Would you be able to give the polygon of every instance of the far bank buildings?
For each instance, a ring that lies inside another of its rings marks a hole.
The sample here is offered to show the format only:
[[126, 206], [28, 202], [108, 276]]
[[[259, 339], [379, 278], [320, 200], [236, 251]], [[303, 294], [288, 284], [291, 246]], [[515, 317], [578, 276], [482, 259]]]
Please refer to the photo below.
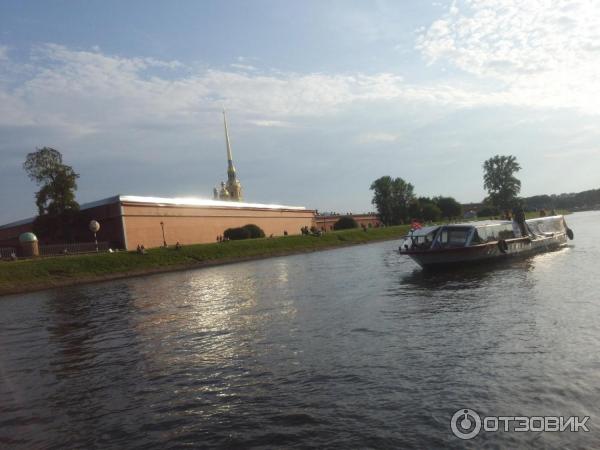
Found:
[[[81, 210], [88, 220], [97, 220], [101, 225], [98, 235], [98, 241], [107, 241], [111, 247], [131, 250], [140, 245], [150, 248], [164, 245], [205, 243], [214, 242], [227, 228], [238, 227], [251, 223], [263, 229], [266, 235], [280, 236], [286, 234], [300, 234], [301, 228], [315, 226], [325, 231], [332, 229], [332, 225], [339, 216], [317, 216], [316, 211], [297, 206], [251, 203], [242, 201], [243, 192], [234, 167], [225, 111], [223, 113], [228, 164], [227, 175], [227, 182], [222, 182], [220, 188], [214, 188], [213, 199], [144, 197], [139, 196], [119, 195], [81, 205]], [[32, 231], [34, 218], [24, 220], [0, 226], [0, 245], [15, 245], [21, 233]], [[380, 221], [373, 215], [354, 216], [361, 225], [378, 226]]]

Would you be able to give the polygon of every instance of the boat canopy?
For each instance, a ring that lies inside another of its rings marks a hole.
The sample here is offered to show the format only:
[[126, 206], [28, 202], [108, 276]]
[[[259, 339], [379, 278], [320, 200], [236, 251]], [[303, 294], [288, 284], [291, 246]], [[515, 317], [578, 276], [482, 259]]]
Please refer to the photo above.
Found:
[[473, 223], [476, 229], [476, 233], [473, 239], [473, 243], [479, 243], [495, 241], [502, 239], [510, 239], [515, 237], [514, 226], [512, 221], [490, 221], [485, 223]]
[[548, 217], [544, 217], [526, 220], [526, 222], [531, 232], [535, 234], [544, 236], [556, 233], [565, 232], [565, 222], [563, 216], [550, 216]]

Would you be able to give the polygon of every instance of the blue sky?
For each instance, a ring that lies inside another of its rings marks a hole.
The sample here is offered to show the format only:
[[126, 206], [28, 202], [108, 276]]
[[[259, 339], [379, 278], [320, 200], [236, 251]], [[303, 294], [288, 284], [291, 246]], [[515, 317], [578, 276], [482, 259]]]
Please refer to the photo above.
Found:
[[33, 215], [35, 186], [20, 169], [26, 153], [44, 145], [57, 148], [80, 175], [78, 199], [82, 203], [117, 194], [210, 197], [213, 187], [227, 175], [220, 108], [227, 107], [234, 157], [247, 201], [303, 205], [315, 209], [359, 212], [371, 210], [369, 184], [380, 175], [399, 176], [414, 184], [418, 195], [451, 195], [464, 202], [482, 199], [482, 161], [497, 153], [516, 155], [521, 164], [522, 195], [569, 192], [600, 187], [600, 130], [597, 126], [600, 106], [600, 4], [582, 0], [415, 2], [377, 1], [233, 1], [123, 2], [106, 1], [0, 2], [0, 223]]

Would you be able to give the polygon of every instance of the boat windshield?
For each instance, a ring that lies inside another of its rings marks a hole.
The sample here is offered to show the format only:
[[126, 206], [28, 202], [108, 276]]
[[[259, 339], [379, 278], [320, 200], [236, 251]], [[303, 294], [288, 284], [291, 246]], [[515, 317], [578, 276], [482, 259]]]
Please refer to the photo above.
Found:
[[401, 243], [401, 249], [408, 250], [416, 250], [414, 249], [422, 250], [429, 249], [434, 239], [439, 228], [439, 226], [432, 226], [430, 227], [426, 227], [416, 230], [412, 232], [403, 239]]

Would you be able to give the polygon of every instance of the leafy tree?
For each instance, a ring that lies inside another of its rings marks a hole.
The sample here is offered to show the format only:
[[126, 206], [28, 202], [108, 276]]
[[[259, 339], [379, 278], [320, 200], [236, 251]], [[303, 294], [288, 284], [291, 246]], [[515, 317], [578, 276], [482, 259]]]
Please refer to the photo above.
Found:
[[420, 197], [412, 201], [409, 206], [410, 217], [413, 219], [417, 219], [427, 221], [439, 221], [442, 215], [442, 213], [440, 209], [432, 199], [428, 197]]
[[54, 216], [59, 216], [68, 211], [75, 211], [79, 210], [79, 206], [75, 199], [75, 192], [77, 188], [76, 180], [80, 177], [71, 166], [63, 164], [61, 153], [53, 148], [44, 147], [34, 152], [28, 154], [24, 163], [23, 167], [30, 179], [36, 182], [41, 189], [36, 193], [36, 204], [38, 208], [39, 215], [47, 214]]
[[374, 191], [372, 202], [376, 207], [381, 220], [384, 224], [388, 225], [392, 223], [393, 217], [393, 211], [392, 207], [393, 199], [392, 178], [388, 176], [383, 176], [376, 180], [371, 184], [370, 189]]
[[76, 180], [80, 177], [71, 166], [63, 164], [62, 156], [59, 151], [49, 147], [43, 147], [27, 155], [23, 167], [30, 179], [36, 182], [40, 189], [35, 195], [39, 216], [34, 223], [34, 231], [42, 236], [57, 239], [68, 239], [71, 234], [71, 229], [78, 217], [79, 206], [75, 199], [75, 192], [77, 188]]
[[241, 227], [233, 228], [229, 228], [224, 231], [223, 236], [228, 239], [233, 240], [239, 240], [261, 238], [265, 238], [265, 233], [261, 228], [254, 224], [248, 224]]
[[439, 221], [442, 216], [442, 212], [436, 204], [432, 202], [425, 202], [422, 206], [422, 219], [426, 221]]
[[552, 198], [548, 195], [539, 195], [530, 197], [524, 199], [525, 204], [527, 209], [533, 210], [538, 209], [546, 208], [550, 209], [554, 207], [554, 202]]
[[233, 228], [229, 228], [224, 231], [223, 235], [225, 239], [234, 240], [240, 240], [249, 239], [250, 235], [248, 231], [242, 227], [235, 227]]
[[509, 210], [513, 206], [521, 187], [521, 182], [513, 175], [521, 169], [514, 155], [504, 156], [497, 155], [485, 161], [483, 165], [484, 171], [484, 187], [488, 192], [489, 196], [488, 198], [491, 204], [502, 210]]
[[265, 234], [263, 230], [258, 226], [254, 224], [248, 224], [242, 227], [242, 228], [246, 230], [249, 235], [250, 238], [264, 238]]
[[333, 228], [334, 230], [338, 230], [351, 229], [358, 228], [359, 226], [355, 219], [351, 216], [343, 216], [334, 223]]
[[411, 200], [408, 206], [408, 215], [410, 219], [422, 219], [422, 208], [419, 200], [418, 199], [414, 199], [412, 200]]
[[482, 217], [489, 217], [496, 216], [500, 214], [500, 212], [497, 208], [490, 206], [484, 206], [478, 211], [477, 212], [477, 216], [481, 218]]
[[370, 189], [374, 191], [372, 202], [376, 207], [382, 221], [385, 225], [395, 225], [408, 221], [408, 208], [409, 204], [414, 198], [414, 188], [412, 184], [408, 183], [401, 178], [397, 178], [393, 179], [389, 176], [383, 176], [376, 180], [372, 183]]
[[449, 197], [437, 196], [439, 197], [434, 197], [433, 201], [441, 211], [441, 217], [451, 219], [463, 216], [462, 215], [462, 207], [460, 203], [456, 201], [453, 197]]

